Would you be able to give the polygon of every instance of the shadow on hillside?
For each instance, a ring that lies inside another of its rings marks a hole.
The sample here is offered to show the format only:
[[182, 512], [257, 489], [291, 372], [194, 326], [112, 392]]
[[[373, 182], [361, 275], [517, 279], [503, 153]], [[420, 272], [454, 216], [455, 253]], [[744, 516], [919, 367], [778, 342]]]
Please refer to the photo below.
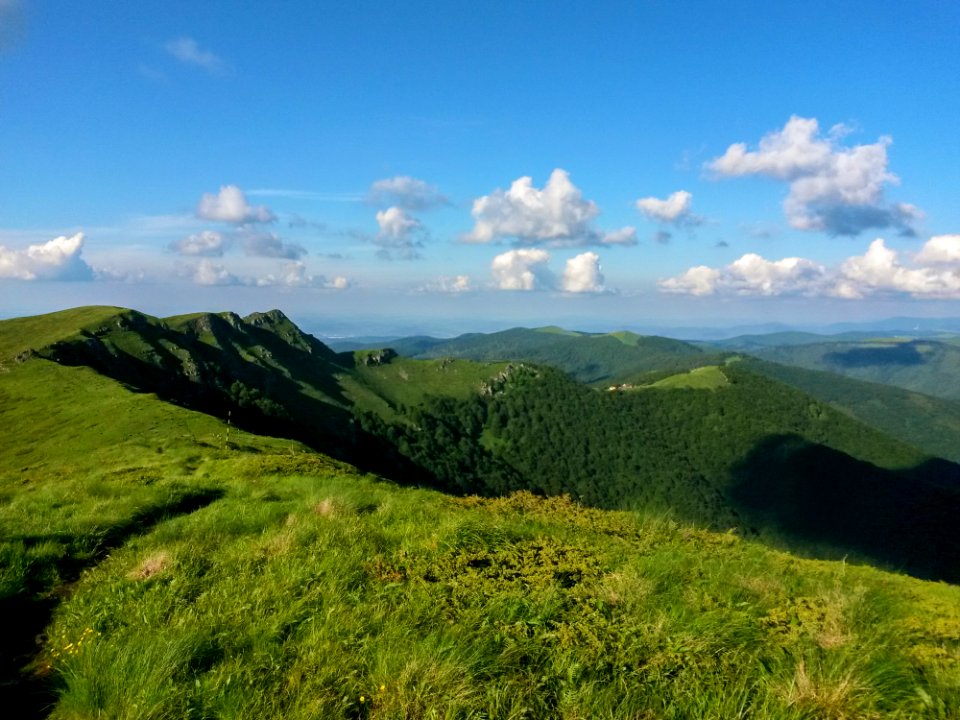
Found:
[[791, 549], [819, 557], [838, 558], [848, 555], [925, 579], [960, 583], [960, 531], [956, 522], [960, 514], [960, 466], [941, 460], [933, 460], [903, 471], [886, 470], [794, 435], [774, 435], [763, 440], [733, 471], [735, 480], [728, 495], [738, 511], [762, 533], [782, 539]]
[[336, 374], [347, 369], [345, 360], [308, 335], [291, 341], [270, 330], [247, 323], [232, 324], [217, 315], [207, 315], [190, 322], [183, 331], [135, 317], [127, 323], [125, 336], [92, 336], [55, 345], [46, 352], [48, 358], [65, 365], [87, 366], [135, 391], [154, 393], [165, 401], [221, 418], [230, 418], [233, 424], [252, 433], [298, 440], [312, 448], [371, 472], [397, 471], [397, 466], [383, 463], [387, 448], [357, 428]]
[[877, 366], [911, 366], [920, 365], [925, 362], [924, 356], [918, 351], [914, 343], [908, 342], [888, 346], [866, 347], [857, 347], [842, 351], [826, 353], [823, 358], [826, 363], [845, 368], [859, 368]]
[[55, 533], [12, 536], [5, 538], [13, 542], [22, 542], [26, 548], [51, 541], [65, 544], [72, 552], [57, 565], [58, 587], [45, 586], [43, 576], [48, 568], [40, 568], [34, 577], [29, 578], [22, 592], [13, 596], [0, 599], [0, 615], [4, 620], [3, 642], [0, 646], [0, 706], [6, 716], [26, 720], [46, 717], [56, 698], [53, 675], [32, 665], [43, 643], [43, 631], [49, 624], [58, 602], [84, 570], [97, 564], [113, 549], [120, 546], [132, 537], [146, 532], [164, 520], [199, 510], [223, 496], [223, 490], [213, 488], [196, 490], [180, 495], [169, 502], [147, 508], [122, 522], [107, 528], [100, 534], [83, 537]]

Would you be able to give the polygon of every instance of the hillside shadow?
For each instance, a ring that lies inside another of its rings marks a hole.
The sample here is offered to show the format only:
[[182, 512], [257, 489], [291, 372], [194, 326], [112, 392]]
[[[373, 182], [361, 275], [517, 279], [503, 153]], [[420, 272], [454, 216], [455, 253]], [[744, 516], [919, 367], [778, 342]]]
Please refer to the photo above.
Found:
[[960, 514], [960, 466], [941, 460], [933, 460], [903, 471], [886, 470], [792, 434], [772, 435], [756, 445], [747, 457], [733, 469], [734, 482], [728, 496], [739, 513], [762, 534], [781, 539], [792, 549], [810, 555], [834, 559], [848, 555], [924, 579], [960, 583], [960, 531], [956, 522]]
[[[136, 335], [128, 347], [119, 345], [109, 337], [87, 336], [80, 340], [56, 344], [44, 352], [48, 358], [64, 365], [87, 366], [135, 391], [153, 393], [165, 401], [221, 418], [230, 417], [232, 424], [255, 434], [295, 439], [316, 450], [369, 470], [382, 469], [377, 455], [369, 452], [371, 441], [355, 425], [348, 398], [344, 394], [336, 374], [345, 370], [336, 354], [308, 335], [288, 340], [267, 328], [244, 323], [232, 324], [217, 315], [199, 317], [185, 332], [135, 318], [125, 330]], [[205, 342], [198, 336], [201, 332], [216, 343]]]
[[907, 342], [888, 346], [866, 347], [856, 347], [845, 350], [826, 353], [823, 358], [826, 363], [848, 369], [878, 366], [912, 366], [921, 365], [926, 361], [913, 342]]
[[48, 533], [9, 536], [4, 538], [13, 542], [22, 542], [26, 548], [46, 542], [56, 541], [70, 548], [71, 552], [56, 565], [57, 588], [46, 586], [43, 577], [47, 568], [40, 568], [28, 579], [20, 593], [0, 600], [0, 615], [4, 620], [3, 642], [0, 646], [0, 706], [6, 716], [26, 720], [46, 717], [56, 699], [54, 676], [32, 665], [42, 647], [44, 630], [50, 623], [56, 606], [71, 584], [77, 581], [84, 570], [101, 562], [110, 551], [122, 545], [131, 538], [144, 533], [164, 520], [194, 512], [212, 503], [223, 496], [222, 489], [206, 488], [182, 494], [168, 502], [147, 508], [93, 536], [78, 536], [61, 533]]

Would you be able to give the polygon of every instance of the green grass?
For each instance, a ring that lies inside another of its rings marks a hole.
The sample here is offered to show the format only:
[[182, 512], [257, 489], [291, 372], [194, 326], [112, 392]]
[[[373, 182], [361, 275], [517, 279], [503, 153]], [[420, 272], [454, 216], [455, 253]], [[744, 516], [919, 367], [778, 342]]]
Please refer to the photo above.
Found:
[[[440, 396], [463, 399], [478, 392], [482, 385], [504, 369], [508, 363], [481, 363], [447, 358], [427, 361], [395, 357], [383, 364], [364, 365], [361, 361], [348, 373], [343, 373], [338, 376], [345, 395], [356, 408], [376, 413], [388, 419], [394, 417], [393, 409], [402, 406], [412, 407], [423, 403], [428, 396]], [[360, 350], [356, 355], [361, 358], [369, 353]]]
[[[841, 562], [803, 560], [727, 533], [711, 533], [665, 516], [586, 509], [563, 497], [542, 500], [524, 492], [500, 499], [452, 498], [433, 491], [399, 487], [286, 441], [242, 433], [216, 418], [179, 408], [85, 369], [33, 358], [0, 370], [0, 602], [6, 628], [1, 683], [7, 710], [42, 685], [52, 718], [732, 718], [818, 720], [822, 718], [952, 718], [960, 715], [960, 589]], [[395, 403], [416, 402], [425, 387], [468, 394], [484, 374], [473, 364], [396, 362], [358, 372], [356, 393], [374, 387]]]
[[730, 383], [719, 366], [712, 365], [693, 369], [689, 372], [672, 375], [644, 387], [663, 389], [674, 389], [681, 388], [714, 390]]
[[109, 323], [118, 315], [131, 312], [120, 307], [90, 306], [43, 315], [3, 320], [3, 331], [0, 335], [0, 367], [9, 366], [15, 356], [28, 350], [37, 349], [61, 340], [77, 337], [79, 328], [95, 329]]
[[951, 717], [960, 710], [960, 594], [956, 588], [929, 584], [845, 564], [799, 560], [726, 535], [705, 532], [660, 518], [585, 509], [561, 498], [543, 501], [525, 493], [499, 500], [451, 499], [432, 492], [400, 489], [343, 471], [304, 474], [295, 460], [246, 457], [225, 461], [209, 470], [228, 488], [224, 497], [190, 515], [170, 519], [128, 543], [84, 576], [55, 614], [39, 669], [54, 678], [60, 697], [51, 718], [108, 717], [392, 718], [407, 717], [840, 718]]

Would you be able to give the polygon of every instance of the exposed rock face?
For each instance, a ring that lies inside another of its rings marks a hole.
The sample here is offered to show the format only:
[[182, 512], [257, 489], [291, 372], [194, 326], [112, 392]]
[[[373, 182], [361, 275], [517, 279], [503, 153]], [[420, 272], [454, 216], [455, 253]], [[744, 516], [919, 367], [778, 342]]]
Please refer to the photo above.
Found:
[[367, 366], [378, 366], [387, 364], [398, 356], [397, 352], [390, 348], [385, 348], [370, 352], [362, 357], [361, 362]]

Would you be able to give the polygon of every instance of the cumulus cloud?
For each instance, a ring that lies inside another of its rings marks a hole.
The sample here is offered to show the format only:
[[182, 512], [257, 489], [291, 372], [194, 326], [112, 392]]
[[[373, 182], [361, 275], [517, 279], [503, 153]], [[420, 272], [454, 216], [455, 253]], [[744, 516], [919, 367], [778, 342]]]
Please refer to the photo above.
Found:
[[222, 264], [216, 263], [208, 259], [204, 259], [195, 265], [187, 269], [186, 273], [190, 280], [196, 284], [208, 286], [229, 285], [237, 285], [244, 284], [239, 277], [229, 272]]
[[562, 290], [571, 293], [598, 293], [604, 291], [604, 278], [601, 272], [599, 256], [593, 252], [585, 252], [567, 260], [562, 280]]
[[636, 207], [647, 218], [658, 222], [680, 226], [695, 226], [702, 223], [702, 218], [692, 213], [692, 194], [684, 190], [680, 190], [661, 200], [655, 197], [640, 198], [636, 202]]
[[428, 283], [419, 289], [420, 292], [440, 293], [457, 294], [471, 292], [473, 289], [469, 275], [457, 275], [452, 277], [446, 276], [440, 277], [436, 281]]
[[205, 220], [235, 224], [262, 223], [275, 222], [276, 216], [264, 205], [254, 207], [248, 204], [246, 197], [242, 190], [234, 185], [222, 186], [217, 194], [204, 193], [197, 207], [196, 213], [198, 217]]
[[29, 245], [26, 249], [18, 250], [0, 245], [0, 278], [27, 280], [91, 280], [94, 276], [93, 270], [81, 256], [85, 237], [83, 232], [68, 236], [60, 236], [43, 243]]
[[231, 272], [221, 264], [205, 258], [195, 265], [180, 268], [181, 274], [195, 284], [209, 286], [237, 286], [346, 289], [351, 284], [347, 278], [340, 276], [329, 279], [322, 275], [311, 275], [303, 262], [297, 261], [284, 263], [278, 273], [269, 273], [259, 276], [240, 276]]
[[202, 49], [194, 38], [187, 37], [181, 37], [169, 41], [164, 45], [167, 52], [182, 63], [199, 67], [213, 74], [219, 74], [226, 71], [227, 65], [221, 58], [211, 51]]
[[349, 287], [349, 281], [344, 276], [338, 276], [329, 280], [322, 275], [311, 275], [307, 270], [305, 264], [299, 261], [295, 261], [284, 264], [279, 274], [269, 274], [255, 279], [252, 284], [259, 286], [275, 286], [296, 288], [305, 287], [315, 287], [333, 289], [344, 289]]
[[401, 259], [414, 259], [420, 257], [417, 248], [422, 247], [422, 239], [425, 235], [425, 231], [420, 221], [398, 206], [393, 206], [385, 210], [376, 212], [376, 219], [380, 229], [373, 241], [380, 246], [379, 255], [387, 259], [391, 259], [395, 256]]
[[508, 251], [496, 256], [492, 261], [491, 270], [496, 287], [502, 290], [522, 290], [527, 291], [553, 288], [555, 283], [554, 277], [548, 266], [550, 256], [548, 252], [542, 249], [529, 249], [525, 248]]
[[171, 243], [170, 249], [179, 254], [185, 256], [222, 257], [228, 244], [227, 240], [221, 233], [214, 231], [204, 231], [192, 234], [178, 241]]
[[775, 261], [767, 260], [756, 254], [747, 254], [724, 268], [695, 267], [678, 276], [661, 281], [660, 288], [666, 292], [696, 295], [730, 294], [767, 296], [795, 294], [856, 299], [878, 294], [907, 295], [918, 298], [960, 299], [960, 235], [946, 235], [931, 238], [913, 258], [913, 263], [905, 263], [897, 251], [888, 247], [882, 238], [875, 239], [864, 254], [848, 258], [836, 267], [829, 269], [811, 260], [800, 258], [787, 258]]
[[706, 169], [719, 177], [765, 176], [788, 183], [789, 193], [783, 204], [786, 217], [793, 228], [804, 230], [821, 230], [833, 235], [855, 235], [869, 228], [894, 228], [907, 235], [913, 234], [913, 224], [923, 215], [914, 205], [888, 203], [884, 194], [885, 186], [899, 183], [898, 177], [888, 170], [887, 148], [891, 143], [890, 137], [881, 137], [876, 143], [843, 148], [839, 143], [843, 131], [821, 136], [817, 119], [792, 116], [782, 130], [774, 131], [762, 137], [756, 150], [748, 150], [745, 143], [732, 144], [723, 155], [707, 163]]
[[945, 235], [935, 236], [929, 239], [914, 259], [917, 263], [934, 264], [960, 264], [960, 234]]
[[[953, 262], [952, 266], [943, 266], [931, 267], [927, 266], [909, 267], [902, 264], [897, 252], [887, 247], [883, 239], [879, 238], [873, 241], [864, 255], [849, 258], [842, 264], [833, 294], [840, 297], [857, 299], [878, 293], [900, 293], [918, 297], [955, 298], [960, 296], [960, 264]], [[939, 250], [938, 244], [930, 245], [931, 239], [917, 257], [923, 256], [925, 251], [935, 255]]]
[[722, 275], [720, 270], [701, 265], [690, 268], [681, 275], [663, 280], [658, 283], [661, 289], [666, 292], [678, 294], [687, 294], [697, 296], [711, 295], [715, 293]]
[[820, 289], [826, 276], [826, 268], [807, 259], [793, 257], [770, 261], [757, 254], [749, 253], [721, 269], [698, 266], [690, 269], [681, 275], [660, 282], [661, 289], [667, 292], [704, 296], [720, 293], [767, 296], [814, 293]]
[[246, 231], [240, 233], [241, 242], [246, 255], [255, 257], [278, 258], [297, 260], [307, 253], [306, 249], [296, 243], [287, 243], [274, 233], [264, 232]]
[[449, 200], [443, 195], [435, 185], [429, 184], [422, 180], [408, 176], [395, 176], [395, 177], [378, 180], [372, 184], [367, 197], [368, 203], [392, 205], [411, 211], [422, 211], [449, 204]]
[[548, 244], [552, 246], [587, 245], [636, 244], [636, 234], [634, 228], [625, 228], [608, 233], [597, 230], [592, 223], [600, 213], [596, 203], [584, 199], [580, 190], [570, 181], [568, 172], [555, 168], [543, 189], [534, 188], [531, 177], [522, 177], [514, 181], [508, 190], [499, 189], [474, 201], [472, 211], [475, 222], [473, 230], [462, 238], [469, 243], [487, 243], [503, 238], [512, 238], [517, 244], [528, 245]]

